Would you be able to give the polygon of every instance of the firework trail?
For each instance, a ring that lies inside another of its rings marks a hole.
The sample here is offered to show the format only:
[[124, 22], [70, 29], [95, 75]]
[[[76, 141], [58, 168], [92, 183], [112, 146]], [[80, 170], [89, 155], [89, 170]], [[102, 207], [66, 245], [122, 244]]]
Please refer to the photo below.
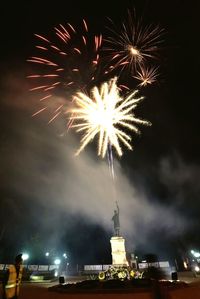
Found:
[[82, 92], [78, 92], [74, 97], [75, 106], [70, 112], [72, 113], [74, 122], [72, 126], [78, 132], [84, 133], [81, 139], [81, 143], [80, 147], [76, 153], [77, 155], [93, 140], [96, 135], [98, 135], [98, 155], [104, 158], [110, 147], [114, 148], [116, 152], [121, 157], [123, 153], [120, 143], [130, 150], [132, 150], [131, 139], [132, 141], [131, 135], [125, 132], [123, 129], [140, 133], [139, 129], [134, 125], [137, 124], [150, 125], [149, 122], [135, 117], [133, 111], [137, 106], [139, 102], [143, 99], [142, 97], [136, 98], [137, 91], [132, 92], [128, 96], [124, 98], [120, 96], [119, 89], [117, 86], [117, 79], [116, 77], [102, 84], [100, 90], [95, 86], [91, 92], [91, 98]]
[[34, 87], [29, 90], [39, 92], [41, 95], [39, 100], [44, 106], [32, 115], [34, 116], [46, 110], [49, 103], [52, 99], [54, 102], [54, 96], [56, 95], [64, 100], [60, 103], [54, 104], [55, 108], [53, 112], [53, 115], [49, 122], [51, 122], [61, 114], [66, 112], [66, 105], [72, 99], [72, 95], [79, 89], [85, 92], [95, 85], [98, 76], [99, 56], [99, 52], [101, 47], [102, 39], [102, 35], [92, 35], [89, 31], [88, 26], [85, 20], [82, 20], [81, 26], [77, 29], [68, 23], [65, 26], [61, 24], [54, 28], [54, 34], [51, 39], [42, 35], [36, 34], [35, 35], [37, 42], [35, 49], [36, 54], [27, 60], [33, 64], [35, 72], [27, 77], [33, 81]]
[[107, 157], [108, 163], [110, 175], [112, 178], [114, 182], [115, 177], [114, 166], [114, 162], [112, 148], [111, 144], [110, 143], [108, 144]]
[[103, 51], [105, 54], [107, 62], [105, 72], [113, 74], [117, 71], [120, 78], [122, 75], [130, 77], [137, 76], [137, 79], [141, 81], [140, 86], [144, 86], [147, 84], [152, 84], [155, 80], [158, 75], [155, 76], [155, 73], [148, 71], [148, 76], [149, 80], [146, 80], [146, 76], [137, 74], [138, 71], [146, 69], [146, 65], [153, 61], [158, 60], [160, 47], [163, 41], [162, 37], [164, 33], [164, 30], [158, 26], [150, 25], [143, 26], [142, 20], [136, 18], [135, 12], [132, 13], [128, 10], [128, 15], [126, 20], [121, 24], [120, 28], [109, 18], [111, 25], [107, 26], [108, 32], [108, 36], [102, 40], [104, 41]]

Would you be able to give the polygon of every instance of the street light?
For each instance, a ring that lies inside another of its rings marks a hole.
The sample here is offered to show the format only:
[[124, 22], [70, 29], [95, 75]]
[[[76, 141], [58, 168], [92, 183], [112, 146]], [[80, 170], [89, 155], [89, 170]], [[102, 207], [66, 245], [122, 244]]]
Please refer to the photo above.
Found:
[[64, 252], [63, 256], [66, 260], [67, 258], [67, 254], [65, 253]]
[[196, 258], [199, 258], [200, 256], [200, 252], [199, 252], [192, 250], [191, 251], [192, 255]]
[[49, 256], [49, 252], [46, 252], [45, 255], [47, 258]]
[[57, 270], [56, 268], [54, 276], [57, 277], [59, 272], [59, 266], [61, 262], [62, 261], [58, 258], [57, 257], [54, 261], [54, 263], [57, 267]]
[[23, 253], [22, 256], [22, 260], [25, 261], [29, 259], [29, 254], [25, 253]]
[[56, 265], [60, 265], [61, 261], [60, 259], [56, 258], [54, 261], [55, 266]]

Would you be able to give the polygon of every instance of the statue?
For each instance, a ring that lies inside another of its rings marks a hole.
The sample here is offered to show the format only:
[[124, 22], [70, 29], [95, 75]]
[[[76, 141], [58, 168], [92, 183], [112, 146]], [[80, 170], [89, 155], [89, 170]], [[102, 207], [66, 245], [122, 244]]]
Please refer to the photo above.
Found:
[[120, 236], [120, 229], [119, 214], [119, 207], [116, 201], [117, 210], [114, 210], [114, 214], [112, 218], [112, 219], [114, 226], [114, 230], [115, 236]]

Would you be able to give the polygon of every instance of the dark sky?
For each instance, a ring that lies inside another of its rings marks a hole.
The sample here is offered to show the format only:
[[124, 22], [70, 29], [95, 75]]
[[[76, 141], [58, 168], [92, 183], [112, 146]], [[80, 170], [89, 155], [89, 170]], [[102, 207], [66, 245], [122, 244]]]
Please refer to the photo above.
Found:
[[[49, 3], [45, 1], [8, 2], [1, 5], [1, 52], [0, 63], [1, 67], [0, 116], [1, 143], [0, 150], [0, 247], [5, 257], [8, 248], [12, 247], [11, 254], [19, 250], [29, 250], [37, 245], [40, 252], [53, 248], [68, 251], [72, 261], [86, 263], [110, 262], [110, 238], [112, 234], [112, 215], [115, 208], [115, 198], [120, 205], [121, 231], [126, 240], [127, 251], [135, 251], [143, 253], [154, 252], [162, 258], [167, 258], [173, 247], [180, 247], [188, 251], [193, 247], [197, 249], [200, 247], [199, 232], [200, 203], [199, 132], [199, 42], [200, 30], [198, 1], [156, 1], [140, 0], [136, 1], [60, 1]], [[64, 116], [48, 126], [49, 117], [46, 112], [33, 119], [31, 115], [38, 109], [38, 93], [29, 93], [30, 83], [26, 77], [33, 68], [26, 60], [32, 55], [35, 43], [34, 34], [50, 35], [54, 27], [61, 23], [79, 24], [83, 18], [87, 20], [92, 31], [105, 32], [106, 16], [120, 24], [126, 17], [127, 9], [134, 9], [146, 24], [153, 23], [158, 24], [165, 29], [164, 41], [160, 61], [160, 76], [156, 84], [141, 90], [145, 99], [137, 110], [138, 115], [152, 122], [152, 126], [141, 128], [142, 135], [133, 137], [134, 151], [125, 150], [122, 158], [115, 157], [114, 165], [116, 177], [114, 186], [109, 174], [107, 161], [97, 158], [95, 144], [90, 146], [78, 157], [73, 156], [79, 142], [79, 138], [73, 131], [63, 135], [66, 129], [66, 120]]]

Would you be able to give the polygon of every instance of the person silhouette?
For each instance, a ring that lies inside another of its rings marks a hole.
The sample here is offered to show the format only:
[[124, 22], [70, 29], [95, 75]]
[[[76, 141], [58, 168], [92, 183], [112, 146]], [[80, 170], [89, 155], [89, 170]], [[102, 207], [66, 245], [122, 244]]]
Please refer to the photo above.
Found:
[[21, 283], [22, 277], [23, 266], [22, 265], [23, 260], [22, 258], [22, 254], [20, 254], [15, 257], [15, 261], [14, 265], [10, 265], [6, 272], [4, 277], [3, 280], [3, 299], [17, 299], [19, 294], [19, 288]]

